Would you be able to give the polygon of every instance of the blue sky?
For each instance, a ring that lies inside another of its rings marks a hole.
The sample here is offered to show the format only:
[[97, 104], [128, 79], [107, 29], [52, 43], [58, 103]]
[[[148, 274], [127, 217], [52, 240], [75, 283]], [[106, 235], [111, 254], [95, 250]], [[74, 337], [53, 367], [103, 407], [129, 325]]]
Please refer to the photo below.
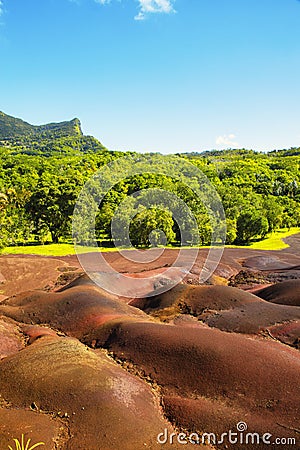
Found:
[[36, 124], [80, 117], [85, 134], [95, 135], [110, 149], [144, 151], [158, 151], [164, 153], [199, 151], [216, 148], [242, 147], [263, 150], [300, 146], [300, 2], [295, 0], [56, 0], [1, 0], [0, 6], [0, 110]]

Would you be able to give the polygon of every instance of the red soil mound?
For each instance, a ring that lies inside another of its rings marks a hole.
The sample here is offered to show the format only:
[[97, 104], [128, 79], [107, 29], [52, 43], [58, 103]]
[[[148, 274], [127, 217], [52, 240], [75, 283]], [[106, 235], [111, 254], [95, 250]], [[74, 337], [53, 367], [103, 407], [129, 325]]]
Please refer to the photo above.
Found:
[[60, 268], [67, 267], [67, 263], [58, 259], [44, 257], [29, 255], [28, 256], [22, 255], [18, 256], [0, 256], [0, 272], [3, 278], [1, 285], [1, 296], [2, 298], [33, 289], [40, 289], [48, 284], [52, 284], [62, 273], [57, 269]]
[[267, 252], [266, 254], [257, 256], [250, 257], [245, 260], [244, 265], [246, 267], [253, 268], [257, 270], [265, 271], [269, 271], [290, 269], [294, 269], [298, 262], [298, 260], [290, 256], [287, 260], [284, 258], [285, 254], [277, 255], [273, 255]]
[[[104, 295], [111, 295], [115, 298], [121, 299], [126, 303], [130, 302], [132, 298], [147, 296], [150, 293], [157, 291], [163, 286], [168, 285], [174, 285], [182, 279], [182, 270], [179, 268], [174, 268], [168, 269], [168, 273], [165, 275], [166, 268], [159, 269], [148, 271], [147, 270], [140, 273], [126, 273], [122, 279], [122, 287], [119, 292], [126, 290], [126, 297], [119, 295], [117, 296], [110, 292], [117, 292], [120, 281], [119, 274], [107, 273], [101, 273], [91, 274], [91, 277], [96, 277], [92, 279], [86, 274], [81, 274], [69, 284], [56, 290], [56, 292], [61, 292], [76, 286], [98, 286], [100, 291], [102, 291]], [[137, 286], [134, 280], [142, 278], [142, 282]], [[104, 286], [105, 290], [99, 286]]]
[[[277, 300], [282, 295], [291, 305], [272, 303], [247, 292], [225, 286], [177, 286], [165, 293], [158, 291], [155, 297], [140, 299], [124, 299], [111, 295], [93, 284], [87, 276], [82, 276], [58, 292], [31, 291], [20, 294], [21, 290], [41, 288], [48, 284], [52, 290], [63, 262], [54, 258], [7, 258], [9, 269], [0, 268], [6, 280], [2, 286], [6, 296], [9, 292], [17, 295], [0, 302], [0, 352], [3, 358], [0, 362], [0, 447], [6, 448], [24, 432], [33, 442], [44, 441], [50, 450], [96, 450], [158, 448], [157, 435], [167, 429], [170, 436], [176, 426], [178, 431], [223, 433], [235, 429], [238, 422], [247, 422], [249, 432], [270, 433], [275, 437], [295, 437], [297, 449], [299, 442], [300, 402], [300, 355], [297, 349], [300, 335], [300, 308], [289, 299], [296, 289], [272, 286], [273, 290], [283, 289], [282, 293], [276, 291]], [[300, 260], [294, 249], [273, 253], [238, 249], [226, 249], [216, 275], [227, 278], [239, 272], [249, 256], [251, 265], [289, 271]], [[142, 274], [139, 264], [129, 262], [117, 254], [106, 254], [113, 266], [133, 279], [147, 274], [164, 278], [165, 268], [174, 262], [177, 251], [167, 250], [160, 259], [144, 266]], [[199, 251], [199, 256], [186, 282], [194, 282], [201, 270], [207, 249]], [[239, 450], [263, 450], [271, 445], [238, 443], [231, 447]], [[215, 445], [213, 449], [231, 448], [227, 441]], [[183, 448], [176, 443], [163, 446], [169, 450]], [[151, 286], [151, 276], [147, 289], [159, 289], [159, 284]], [[74, 256], [63, 260], [75, 266]], [[255, 334], [263, 331], [259, 336], [245, 336], [240, 333]], [[174, 267], [174, 276], [184, 268]], [[111, 282], [116, 284], [117, 278], [111, 275]], [[217, 328], [236, 332], [227, 333]], [[267, 256], [273, 260], [261, 260]]]
[[[184, 420], [180, 421], [175, 409], [171, 416], [172, 420], [190, 429], [197, 426], [197, 430], [202, 431], [205, 424], [209, 430], [217, 432], [224, 428], [224, 424], [233, 427], [238, 417], [241, 421], [246, 418], [249, 426], [253, 429], [260, 424], [259, 430], [264, 429], [277, 436], [288, 434], [277, 424], [282, 423], [291, 428], [297, 428], [300, 417], [300, 392], [299, 379], [300, 361], [298, 352], [274, 342], [252, 340], [241, 335], [231, 334], [212, 329], [189, 328], [153, 323], [137, 323], [117, 321], [109, 323], [97, 331], [97, 342], [99, 346], [105, 346], [122, 360], [130, 361], [152, 379], [160, 385], [164, 395], [195, 399], [203, 398], [203, 406], [210, 403], [211, 411], [203, 423], [201, 421], [209, 407], [202, 408], [201, 400], [193, 410], [188, 405], [182, 412]], [[219, 416], [213, 413], [212, 407], [222, 407]], [[222, 408], [227, 411], [225, 423], [223, 419]], [[289, 430], [289, 436], [296, 434]]]
[[129, 374], [108, 358], [104, 352], [96, 354], [77, 341], [69, 338], [44, 337], [17, 354], [7, 358], [0, 363], [0, 382], [2, 396], [10, 401], [14, 407], [27, 408], [32, 404], [36, 405], [37, 410], [65, 417], [69, 432], [69, 438], [64, 447], [66, 450], [83, 449], [99, 449], [105, 450], [118, 449], [130, 450], [156, 447], [156, 436], [167, 427], [170, 433], [173, 431], [159, 411], [158, 401], [146, 383]]
[[163, 321], [170, 321], [180, 314], [187, 314], [198, 317], [198, 319], [212, 327], [218, 328], [225, 331], [232, 331], [240, 333], [255, 334], [269, 326], [279, 323], [300, 319], [300, 308], [273, 304], [261, 299], [255, 295], [238, 289], [226, 286], [194, 286], [178, 285], [169, 291], [151, 298], [131, 300], [130, 304], [139, 308]]
[[71, 288], [71, 287], [82, 286], [94, 286], [95, 288], [95, 284], [88, 275], [84, 273], [80, 273], [77, 278], [73, 280], [69, 283], [66, 285], [59, 288], [56, 292], [62, 292]]
[[13, 354], [25, 347], [25, 339], [16, 322], [4, 316], [0, 317], [0, 360], [5, 357], [9, 355]]
[[111, 296], [96, 286], [87, 285], [83, 286], [76, 286], [64, 291], [55, 293], [48, 293], [41, 291], [35, 291], [23, 293], [5, 300], [0, 305], [0, 314], [2, 313], [21, 322], [37, 324], [47, 324], [74, 337], [80, 338], [86, 333], [92, 329], [96, 328], [112, 318], [124, 316], [142, 318], [147, 317], [143, 312], [124, 303]]
[[270, 302], [278, 304], [297, 306], [300, 306], [300, 278], [295, 280], [290, 280], [279, 283], [260, 290], [256, 291], [256, 295]]
[[300, 319], [300, 308], [298, 307], [271, 304], [265, 301], [258, 301], [255, 303], [249, 304], [227, 311], [222, 311], [217, 313], [207, 314], [202, 320], [210, 326], [226, 331], [249, 334], [256, 334], [268, 327], [277, 323], [283, 323]]
[[282, 324], [278, 324], [268, 328], [269, 335], [274, 338], [286, 344], [294, 347], [300, 350], [300, 321], [291, 322]]
[[55, 331], [48, 327], [46, 327], [35, 325], [26, 325], [20, 324], [20, 328], [24, 334], [25, 335], [26, 335], [28, 340], [28, 344], [32, 343], [36, 340], [44, 336], [56, 336], [58, 335]]
[[137, 307], [149, 313], [155, 310], [160, 310], [173, 307], [179, 311], [188, 312], [193, 315], [199, 315], [206, 310], [221, 310], [228, 309], [254, 302], [258, 300], [256, 296], [233, 287], [221, 286], [200, 286], [178, 285], [167, 292], [145, 299], [135, 299], [130, 302], [130, 305]]
[[[216, 443], [216, 448], [221, 449], [258, 450], [267, 450], [272, 446], [267, 444], [265, 445], [256, 437], [254, 441], [250, 438], [246, 442], [246, 437], [247, 433], [257, 433], [262, 437], [268, 429], [278, 433], [279, 437], [287, 439], [298, 434], [290, 431], [281, 426], [274, 425], [272, 416], [266, 416], [263, 421], [261, 416], [251, 415], [251, 422], [244, 410], [234, 407], [222, 400], [207, 399], [202, 397], [198, 398], [185, 398], [177, 396], [166, 396], [164, 399], [164, 405], [166, 414], [170, 419], [176, 423], [179, 428], [197, 430], [203, 442]], [[246, 423], [247, 429], [244, 433], [238, 433], [238, 426], [239, 422]], [[295, 448], [295, 444], [288, 445], [285, 439], [285, 445], [277, 446], [273, 444], [272, 448]], [[271, 409], [273, 404], [271, 400], [266, 406], [266, 402], [262, 403], [262, 408], [267, 407]], [[231, 429], [233, 441], [229, 442], [228, 436], [223, 435], [230, 432]], [[273, 436], [269, 441], [274, 442]], [[214, 435], [209, 434], [214, 432]]]

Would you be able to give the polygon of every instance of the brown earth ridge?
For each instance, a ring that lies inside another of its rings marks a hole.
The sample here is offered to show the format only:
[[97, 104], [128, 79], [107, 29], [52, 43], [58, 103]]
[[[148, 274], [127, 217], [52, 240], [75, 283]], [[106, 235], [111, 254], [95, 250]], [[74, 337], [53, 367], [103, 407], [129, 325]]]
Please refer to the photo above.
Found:
[[[183, 270], [184, 264], [176, 266], [177, 250], [166, 249], [161, 257], [142, 267], [117, 253], [106, 253], [105, 257], [115, 270], [128, 275], [128, 282], [142, 275], [149, 278], [141, 295], [127, 298], [108, 293], [83, 273], [76, 256], [58, 257], [41, 257], [30, 255], [0, 256], [0, 449], [17, 448], [14, 439], [31, 439], [29, 447], [41, 441], [46, 450], [104, 450], [178, 449], [183, 447], [177, 440], [196, 432], [200, 438], [205, 433], [215, 433], [197, 447], [187, 440], [184, 448], [237, 449], [300, 448], [300, 234], [286, 239], [290, 247], [280, 251], [263, 251], [244, 249], [226, 249], [215, 272], [204, 285], [198, 282], [208, 249], [200, 249], [196, 262], [181, 283], [164, 292], [164, 287]], [[234, 443], [220, 436], [230, 430], [238, 434], [239, 442]], [[244, 442], [247, 432], [260, 434], [260, 442]], [[272, 445], [263, 442], [262, 435], [270, 433]], [[104, 274], [114, 284], [119, 283], [116, 275]], [[237, 426], [242, 421], [248, 430], [239, 433]], [[100, 271], [95, 259], [95, 271]], [[184, 250], [187, 261], [189, 250]], [[156, 442], [160, 433], [161, 443]], [[150, 290], [154, 295], [146, 296]], [[172, 265], [172, 271], [165, 272]]]

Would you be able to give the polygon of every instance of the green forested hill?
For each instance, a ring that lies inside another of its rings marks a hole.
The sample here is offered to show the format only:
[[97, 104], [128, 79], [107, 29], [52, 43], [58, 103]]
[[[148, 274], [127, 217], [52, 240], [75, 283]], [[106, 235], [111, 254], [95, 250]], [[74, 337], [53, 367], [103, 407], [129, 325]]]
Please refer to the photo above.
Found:
[[19, 137], [26, 137], [33, 136], [37, 137], [66, 136], [82, 136], [81, 125], [79, 119], [76, 118], [72, 120], [59, 123], [52, 123], [38, 126], [29, 124], [21, 119], [10, 116], [0, 111], [0, 140], [10, 140]]
[[12, 117], [0, 111], [0, 139], [2, 140], [9, 139], [15, 136], [32, 134], [34, 127], [23, 120]]
[[105, 150], [105, 147], [96, 139], [91, 136], [84, 136], [82, 132], [80, 120], [76, 118], [70, 121], [66, 121], [58, 123], [52, 123], [38, 126], [32, 125], [22, 120], [5, 114], [0, 111], [0, 147], [9, 149], [12, 153], [23, 153], [31, 155], [42, 155], [46, 156], [55, 155], [69, 154], [81, 152], [85, 153]]
[[[33, 241], [40, 242], [54, 241], [70, 238], [73, 209], [78, 195], [85, 182], [101, 167], [116, 158], [122, 157], [124, 153], [109, 151], [97, 140], [73, 129], [74, 121], [41, 127], [38, 132], [29, 132], [31, 125], [12, 121], [22, 128], [24, 133], [0, 141], [0, 247]], [[227, 244], [245, 244], [254, 239], [262, 239], [267, 233], [282, 227], [300, 227], [300, 148], [262, 153], [244, 149], [181, 154], [176, 157], [187, 159], [206, 175], [219, 193], [226, 213], [227, 233]], [[124, 180], [116, 185], [101, 203], [96, 221], [96, 234], [99, 240], [110, 240], [110, 223], [118, 206], [127, 196], [145, 189], [145, 203], [148, 189], [157, 187], [173, 193], [181, 198], [193, 211], [199, 228], [201, 244], [210, 244], [211, 224], [203, 206], [187, 187], [165, 175], [152, 175], [147, 173], [128, 179], [124, 176]], [[148, 234], [154, 229], [163, 229], [169, 241], [177, 245], [180, 240], [180, 233], [171, 211], [159, 214], [159, 208], [147, 210], [141, 206], [132, 223], [133, 242], [137, 245], [148, 246]], [[156, 161], [159, 166], [166, 166], [168, 162], [163, 155], [158, 155]], [[124, 209], [122, 220], [131, 214]], [[70, 134], [66, 134], [69, 125], [73, 130]], [[120, 164], [120, 174], [122, 177], [122, 164]], [[132, 202], [136, 201], [133, 195]]]

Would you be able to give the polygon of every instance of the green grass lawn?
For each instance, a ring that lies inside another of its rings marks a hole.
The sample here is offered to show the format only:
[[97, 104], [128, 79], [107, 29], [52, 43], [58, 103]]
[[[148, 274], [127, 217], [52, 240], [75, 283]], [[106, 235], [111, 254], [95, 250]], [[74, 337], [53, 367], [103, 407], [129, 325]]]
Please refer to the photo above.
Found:
[[292, 227], [294, 228], [286, 229], [288, 228], [278, 230], [270, 234], [264, 239], [260, 241], [253, 242], [247, 246], [243, 246], [229, 245], [225, 247], [229, 248], [246, 248], [260, 250], [281, 250], [289, 247], [289, 245], [285, 243], [282, 239], [300, 233], [300, 227]]
[[[76, 254], [73, 244], [68, 243], [61, 243], [59, 244], [35, 245], [8, 247], [1, 254], [30, 254], [46, 256], [63, 256]], [[288, 245], [283, 242], [282, 239], [295, 234], [300, 233], [300, 228], [291, 228], [290, 230], [286, 229], [279, 230], [271, 234], [262, 241], [252, 243], [248, 246], [236, 246], [232, 245], [226, 247], [233, 248], [247, 248], [259, 250], [280, 250], [288, 247]], [[84, 253], [97, 250], [93, 247], [83, 247], [77, 247], [77, 252]], [[97, 251], [110, 252], [119, 250], [118, 248], [112, 247], [99, 247]]]
[[77, 247], [77, 252], [75, 252], [74, 244], [62, 243], [57, 244], [35, 245], [8, 247], [3, 250], [2, 254], [28, 254], [46, 256], [60, 256], [73, 255], [77, 253], [85, 253], [91, 251], [103, 251], [107, 252], [116, 251], [117, 248], [104, 247], [100, 247], [97, 249], [94, 247], [87, 247], [85, 246], [81, 247]]
[[291, 228], [290, 230], [286, 229], [279, 230], [275, 232], [270, 235], [265, 239], [261, 241], [253, 243], [249, 246], [249, 248], [261, 250], [279, 250], [290, 247], [287, 245], [289, 244], [284, 243], [282, 239], [298, 233], [300, 233], [300, 229], [299, 227], [297, 228]]

